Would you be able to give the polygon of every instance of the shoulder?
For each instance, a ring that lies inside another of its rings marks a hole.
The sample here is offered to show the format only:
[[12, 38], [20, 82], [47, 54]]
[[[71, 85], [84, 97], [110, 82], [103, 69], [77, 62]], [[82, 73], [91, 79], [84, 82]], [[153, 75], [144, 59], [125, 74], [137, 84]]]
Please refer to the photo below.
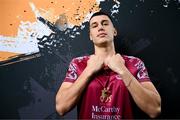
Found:
[[140, 58], [132, 56], [123, 55], [124, 61], [125, 59], [125, 64], [128, 66], [133, 66], [137, 68], [138, 69], [142, 69], [143, 68], [144, 69], [145, 68], [145, 64], [144, 63]]
[[143, 61], [139, 58], [134, 56], [122, 55], [123, 59], [127, 62], [141, 62]]
[[80, 73], [84, 70], [87, 65], [87, 62], [89, 58], [89, 56], [80, 56], [82, 57], [77, 57], [73, 58], [70, 64], [70, 66], [74, 66], [72, 67], [80, 72], [78, 73]]
[[79, 56], [81, 57], [77, 57], [73, 58], [71, 62], [74, 63], [78, 63], [76, 64], [80, 63], [85, 62], [89, 59], [89, 56]]
[[77, 68], [82, 69], [84, 69], [86, 67], [88, 59], [89, 59], [89, 56], [82, 56], [80, 57], [76, 57], [72, 59], [71, 64]]

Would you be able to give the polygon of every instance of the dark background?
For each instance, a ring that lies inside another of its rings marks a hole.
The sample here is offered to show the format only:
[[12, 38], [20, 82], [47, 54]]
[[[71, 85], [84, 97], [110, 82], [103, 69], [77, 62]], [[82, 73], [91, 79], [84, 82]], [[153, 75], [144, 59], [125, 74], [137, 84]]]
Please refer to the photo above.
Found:
[[[122, 54], [132, 55], [141, 58], [144, 62], [148, 71], [152, 81], [161, 95], [162, 103], [162, 114], [157, 118], [169, 119], [176, 118], [180, 118], [180, 103], [179, 105], [180, 97], [179, 91], [180, 83], [180, 74], [179, 69], [180, 53], [179, 40], [180, 28], [179, 24], [180, 20], [180, 4], [178, 0], [170, 0], [166, 2], [163, 0], [121, 0], [118, 14], [114, 14], [114, 22], [119, 34], [115, 41], [116, 50]], [[75, 109], [64, 117], [59, 117], [55, 110], [55, 95], [63, 80], [70, 61], [73, 57], [87, 55], [93, 53], [93, 46], [88, 37], [88, 24], [84, 22], [85, 27], [83, 30], [76, 26], [81, 34], [72, 39], [68, 35], [61, 31], [57, 31], [53, 25], [47, 24], [55, 31], [50, 36], [46, 36], [43, 38], [39, 38], [39, 44], [46, 46], [40, 49], [40, 57], [35, 57], [35, 58], [19, 62], [17, 61], [21, 58], [10, 61], [9, 62], [15, 61], [15, 63], [7, 65], [1, 63], [0, 70], [0, 118], [30, 118], [55, 119], [76, 118], [76, 111]], [[113, 2], [110, 0], [105, 1], [107, 2], [102, 2], [100, 6], [104, 12], [110, 13]], [[60, 40], [53, 43], [57, 45], [56, 47], [52, 46], [47, 47], [43, 42], [44, 38], [47, 43], [53, 40]], [[70, 34], [72, 33], [72, 29], [68, 29]], [[136, 118], [140, 118], [145, 115], [141, 115]]]

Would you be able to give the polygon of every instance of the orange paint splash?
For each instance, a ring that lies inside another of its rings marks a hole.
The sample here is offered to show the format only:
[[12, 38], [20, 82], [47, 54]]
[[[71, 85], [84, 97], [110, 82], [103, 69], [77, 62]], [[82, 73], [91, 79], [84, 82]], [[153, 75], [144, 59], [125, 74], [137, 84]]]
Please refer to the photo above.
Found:
[[97, 0], [0, 0], [0, 13], [2, 17], [1, 16], [0, 23], [0, 35], [9, 36], [16, 36], [18, 31], [18, 27], [19, 27], [21, 21], [25, 21], [34, 22], [36, 21], [35, 15], [32, 10], [29, 4], [31, 1], [35, 6], [38, 11], [39, 11], [41, 16], [53, 23], [57, 20], [59, 15], [64, 14], [65, 14], [66, 17], [69, 23], [73, 25], [79, 25], [84, 21], [85, 17], [88, 13], [93, 12], [100, 10], [99, 6], [96, 1]]
[[21, 21], [28, 21], [32, 22], [35, 21], [35, 17], [28, 3], [28, 0], [0, 0], [0, 13], [1, 17], [0, 22], [0, 34], [6, 36], [16, 36], [17, 34], [18, 28], [19, 26]]
[[0, 55], [0, 61], [8, 60], [9, 59], [13, 56], [15, 56], [20, 55], [18, 53], [6, 52], [2, 52], [1, 50]]

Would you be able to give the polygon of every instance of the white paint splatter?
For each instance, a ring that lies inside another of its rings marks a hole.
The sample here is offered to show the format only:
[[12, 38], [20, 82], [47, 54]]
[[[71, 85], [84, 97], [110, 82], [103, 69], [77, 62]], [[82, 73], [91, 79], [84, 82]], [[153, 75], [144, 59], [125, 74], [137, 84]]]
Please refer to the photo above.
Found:
[[[12, 52], [17, 53], [24, 54], [40, 52], [39, 51], [37, 38], [40, 37], [40, 38], [44, 36], [44, 35], [48, 35], [52, 32], [49, 28], [39, 21], [33, 23], [29, 22], [22, 22], [22, 20], [18, 29], [18, 33], [16, 37], [12, 37], [0, 36], [0, 51]], [[11, 42], [8, 42], [9, 41]]]
[[40, 16], [41, 16], [39, 10], [38, 12], [38, 8], [37, 10], [35, 6], [32, 2], [29, 2], [29, 4], [36, 17], [36, 18]]
[[99, 6], [100, 2], [104, 2], [106, 0], [96, 0], [96, 1]]
[[120, 5], [120, 2], [118, 0], [114, 0], [115, 4], [112, 6], [111, 11], [111, 16], [114, 17], [114, 14], [118, 14]]
[[92, 13], [88, 13], [85, 17], [84, 21], [82, 23], [88, 22], [91, 17], [92, 16], [94, 12], [90, 12]]
[[84, 29], [85, 27], [85, 25], [81, 25], [81, 29]]
[[[38, 21], [32, 23], [28, 21], [24, 22], [25, 21], [21, 21], [19, 26], [18, 28], [18, 32], [16, 37], [9, 37], [0, 35], [0, 51], [10, 52], [22, 54], [26, 54], [39, 52], [38, 43], [37, 38], [39, 37], [43, 37], [45, 35], [49, 35], [52, 31], [45, 25], [42, 22]], [[40, 15], [36, 8], [35, 7], [33, 3], [30, 3], [32, 10], [36, 16], [38, 16]]]

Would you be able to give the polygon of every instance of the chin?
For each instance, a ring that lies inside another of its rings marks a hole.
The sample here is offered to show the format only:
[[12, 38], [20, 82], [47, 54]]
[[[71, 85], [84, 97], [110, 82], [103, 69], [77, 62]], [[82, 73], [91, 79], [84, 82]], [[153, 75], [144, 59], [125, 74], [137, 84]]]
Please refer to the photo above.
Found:
[[108, 44], [108, 42], [106, 41], [103, 42], [95, 43], [96, 46], [101, 47], [106, 47]]

